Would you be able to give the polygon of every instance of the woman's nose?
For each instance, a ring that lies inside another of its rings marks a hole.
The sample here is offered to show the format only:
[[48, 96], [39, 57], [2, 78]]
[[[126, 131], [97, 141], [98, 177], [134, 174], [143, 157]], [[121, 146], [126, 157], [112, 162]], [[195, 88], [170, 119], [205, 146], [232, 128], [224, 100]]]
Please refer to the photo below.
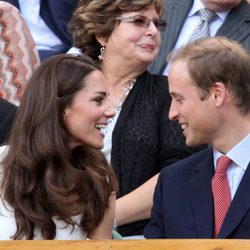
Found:
[[149, 33], [152, 35], [157, 35], [159, 32], [158, 28], [156, 26], [153, 21], [151, 21], [147, 30], [148, 30], [148, 34]]
[[106, 108], [104, 111], [104, 115], [108, 118], [110, 118], [114, 116], [115, 116], [116, 112], [117, 111], [113, 108]]

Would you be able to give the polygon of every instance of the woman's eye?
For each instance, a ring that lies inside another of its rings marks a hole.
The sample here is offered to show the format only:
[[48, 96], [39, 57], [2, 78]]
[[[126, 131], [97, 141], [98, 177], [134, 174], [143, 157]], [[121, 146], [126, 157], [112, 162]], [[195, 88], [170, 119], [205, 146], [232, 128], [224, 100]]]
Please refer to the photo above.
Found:
[[103, 97], [97, 97], [99, 98], [95, 98], [95, 102], [99, 103], [97, 104], [102, 104], [104, 99]]
[[143, 27], [147, 26], [145, 18], [141, 17], [137, 17], [134, 21], [134, 22], [136, 26]]

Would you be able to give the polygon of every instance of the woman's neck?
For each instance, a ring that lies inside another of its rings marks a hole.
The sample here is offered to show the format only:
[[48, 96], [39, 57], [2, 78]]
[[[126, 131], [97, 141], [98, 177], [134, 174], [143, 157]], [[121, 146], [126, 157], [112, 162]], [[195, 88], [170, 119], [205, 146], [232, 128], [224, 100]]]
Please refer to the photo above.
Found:
[[104, 60], [102, 64], [102, 71], [107, 80], [108, 87], [112, 89], [117, 87], [118, 86], [124, 87], [130, 83], [132, 79], [135, 79], [145, 71], [147, 66], [135, 67], [129, 66], [124, 63], [124, 64], [119, 63], [119, 64], [112, 62], [111, 63]]

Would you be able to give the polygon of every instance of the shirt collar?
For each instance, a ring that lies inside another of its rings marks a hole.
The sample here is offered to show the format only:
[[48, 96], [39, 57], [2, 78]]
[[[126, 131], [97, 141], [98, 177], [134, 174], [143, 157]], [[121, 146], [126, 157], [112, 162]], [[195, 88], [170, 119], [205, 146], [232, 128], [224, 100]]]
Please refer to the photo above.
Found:
[[[237, 165], [244, 170], [246, 170], [249, 164], [250, 160], [249, 147], [250, 149], [250, 134], [249, 134], [230, 150], [226, 155]], [[215, 166], [218, 159], [223, 154], [215, 149], [213, 149], [214, 161]]]
[[[197, 12], [201, 9], [206, 8], [206, 7], [202, 1], [200, 0], [194, 0], [193, 5], [190, 11], [189, 12], [188, 17], [190, 17], [196, 15]], [[229, 13], [230, 11], [231, 10], [226, 10], [228, 11], [216, 12], [218, 18], [219, 17], [223, 23]]]

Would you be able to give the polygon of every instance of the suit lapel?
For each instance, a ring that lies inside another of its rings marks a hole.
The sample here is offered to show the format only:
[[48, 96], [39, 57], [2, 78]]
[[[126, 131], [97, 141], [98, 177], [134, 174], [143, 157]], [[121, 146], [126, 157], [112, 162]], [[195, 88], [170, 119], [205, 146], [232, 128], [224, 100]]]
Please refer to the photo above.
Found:
[[224, 221], [220, 232], [218, 236], [218, 238], [226, 238], [234, 231], [250, 208], [250, 187], [249, 189], [250, 181], [250, 163], [243, 177], [236, 193], [226, 216]]
[[193, 209], [195, 227], [199, 238], [212, 238], [213, 236], [214, 219], [213, 218], [214, 214], [213, 209], [213, 201], [211, 187], [211, 181], [214, 171], [213, 156], [212, 149], [205, 158], [201, 160], [200, 164], [196, 167], [196, 173], [193, 179], [190, 181], [189, 186], [190, 195]]
[[[167, 30], [168, 31], [164, 33], [162, 40], [164, 41], [164, 45], [166, 49], [167, 54], [172, 49], [176, 42], [185, 20], [188, 12], [192, 5], [193, 1], [185, 0], [181, 0], [177, 1], [175, 0], [174, 3], [169, 6], [170, 7], [166, 9], [166, 16], [165, 14], [168, 23]], [[168, 41], [167, 43], [165, 42]]]
[[243, 41], [245, 37], [249, 36], [250, 32], [250, 9], [249, 4], [242, 0], [241, 4], [230, 12], [223, 24], [218, 31], [216, 35], [222, 35], [239, 42]]

